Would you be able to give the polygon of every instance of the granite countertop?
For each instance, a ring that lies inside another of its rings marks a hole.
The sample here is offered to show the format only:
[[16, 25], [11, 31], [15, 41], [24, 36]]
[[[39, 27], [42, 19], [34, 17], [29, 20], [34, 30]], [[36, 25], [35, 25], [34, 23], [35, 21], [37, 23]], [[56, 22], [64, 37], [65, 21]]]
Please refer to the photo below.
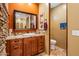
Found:
[[27, 38], [37, 36], [44, 36], [44, 34], [37, 34], [31, 33], [29, 34], [24, 34], [13, 36], [9, 36], [5, 39], [7, 40], [16, 39], [23, 38]]

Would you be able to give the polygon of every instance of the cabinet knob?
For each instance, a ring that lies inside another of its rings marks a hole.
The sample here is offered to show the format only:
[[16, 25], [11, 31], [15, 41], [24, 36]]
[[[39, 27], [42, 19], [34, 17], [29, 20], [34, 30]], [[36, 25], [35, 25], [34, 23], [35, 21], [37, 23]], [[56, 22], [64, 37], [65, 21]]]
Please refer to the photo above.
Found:
[[20, 47], [17, 47], [13, 46], [14, 49], [18, 49]]
[[14, 42], [20, 42], [18, 40]]

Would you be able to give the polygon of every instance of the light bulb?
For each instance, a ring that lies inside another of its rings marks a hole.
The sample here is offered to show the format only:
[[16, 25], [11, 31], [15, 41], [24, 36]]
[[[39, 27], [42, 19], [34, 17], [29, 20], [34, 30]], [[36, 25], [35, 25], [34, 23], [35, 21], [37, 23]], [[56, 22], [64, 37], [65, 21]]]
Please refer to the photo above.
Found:
[[32, 3], [28, 3], [28, 5], [32, 5]]

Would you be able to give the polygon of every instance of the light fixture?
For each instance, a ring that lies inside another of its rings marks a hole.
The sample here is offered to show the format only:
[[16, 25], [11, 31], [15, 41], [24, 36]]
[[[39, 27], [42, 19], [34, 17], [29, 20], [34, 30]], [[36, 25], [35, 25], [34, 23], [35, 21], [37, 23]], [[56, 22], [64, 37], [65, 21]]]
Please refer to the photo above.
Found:
[[48, 5], [48, 3], [45, 4]]
[[28, 3], [28, 5], [32, 5], [32, 3]]

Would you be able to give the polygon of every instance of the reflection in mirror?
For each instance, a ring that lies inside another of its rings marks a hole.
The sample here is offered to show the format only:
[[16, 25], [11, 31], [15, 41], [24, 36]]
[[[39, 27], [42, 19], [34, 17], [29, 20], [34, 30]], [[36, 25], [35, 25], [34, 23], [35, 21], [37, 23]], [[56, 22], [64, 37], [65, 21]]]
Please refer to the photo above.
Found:
[[31, 18], [30, 25], [31, 27], [29, 28], [33, 28], [31, 29], [36, 28], [35, 24], [36, 26], [36, 16], [32, 15]]
[[15, 25], [14, 27], [16, 28], [14, 29], [21, 30], [25, 29], [23, 30], [28, 29], [36, 29], [36, 15], [34, 14], [27, 13], [18, 11], [14, 11], [14, 15], [15, 21], [14, 19]]

